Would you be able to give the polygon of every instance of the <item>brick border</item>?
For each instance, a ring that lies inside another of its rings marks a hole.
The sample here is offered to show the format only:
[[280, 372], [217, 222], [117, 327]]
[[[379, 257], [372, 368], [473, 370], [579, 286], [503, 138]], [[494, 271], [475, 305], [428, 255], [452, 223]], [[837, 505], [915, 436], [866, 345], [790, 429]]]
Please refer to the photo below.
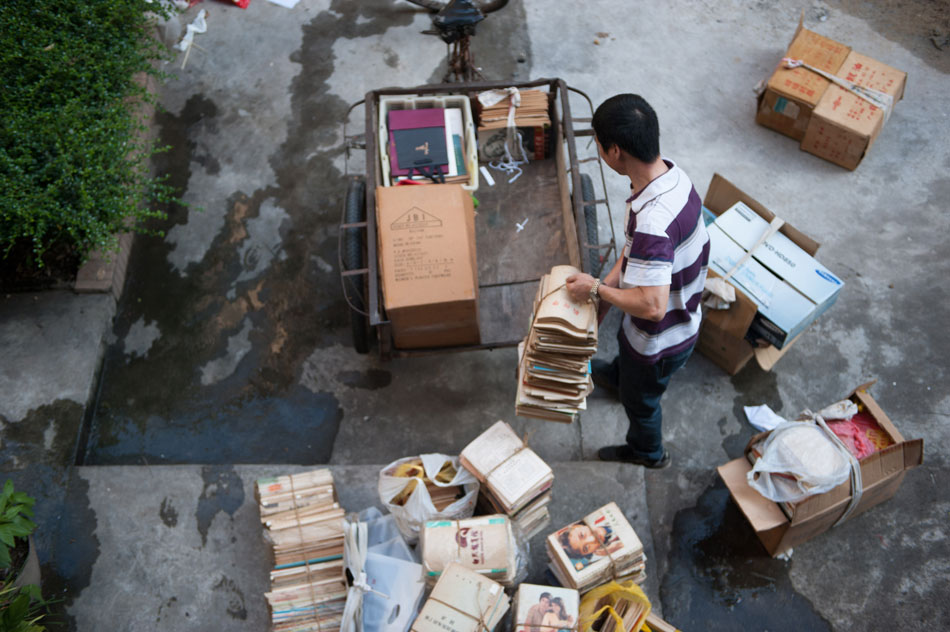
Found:
[[[117, 302], [122, 295], [134, 238], [134, 233], [128, 232], [118, 236], [118, 252], [93, 251], [86, 263], [81, 266], [72, 285], [72, 289], [77, 293], [110, 293]], [[155, 105], [150, 103], [141, 102], [136, 105], [137, 110], [136, 117], [147, 126], [141, 140], [151, 141], [155, 134], [154, 125]], [[144, 85], [150, 94], [157, 95], [159, 86], [156, 78], [143, 72], [138, 74], [132, 79], [137, 83]]]

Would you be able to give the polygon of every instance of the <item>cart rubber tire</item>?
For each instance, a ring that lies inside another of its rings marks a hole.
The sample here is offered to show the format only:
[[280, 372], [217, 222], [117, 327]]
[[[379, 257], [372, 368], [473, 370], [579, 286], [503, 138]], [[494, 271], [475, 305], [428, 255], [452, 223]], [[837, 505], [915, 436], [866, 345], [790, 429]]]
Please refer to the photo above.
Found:
[[[584, 207], [584, 216], [587, 232], [587, 237], [588, 243], [594, 244], [598, 243], [599, 238], [597, 212], [596, 204], [586, 204]], [[581, 197], [584, 202], [592, 202], [596, 200], [594, 192], [594, 187], [591, 177], [587, 174], [581, 174], [580, 178], [581, 182]], [[590, 268], [590, 274], [595, 277], [599, 277], [602, 265], [599, 248], [591, 247], [588, 253]]]
[[[363, 230], [359, 228], [346, 228], [343, 237], [343, 262], [346, 270], [365, 268]], [[348, 183], [346, 192], [344, 222], [348, 224], [365, 221], [365, 184], [362, 179], [353, 178]], [[367, 316], [350, 308], [350, 321], [353, 345], [356, 351], [361, 354], [368, 353], [370, 344], [370, 330]], [[357, 308], [366, 311], [366, 279], [364, 275], [348, 277], [354, 282], [344, 281], [348, 286], [350, 299]]]

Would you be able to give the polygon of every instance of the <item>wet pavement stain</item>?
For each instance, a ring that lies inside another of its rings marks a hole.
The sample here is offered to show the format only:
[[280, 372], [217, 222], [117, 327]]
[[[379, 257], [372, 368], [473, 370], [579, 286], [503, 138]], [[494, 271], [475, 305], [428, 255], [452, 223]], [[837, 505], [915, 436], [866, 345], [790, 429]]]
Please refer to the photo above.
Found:
[[177, 525], [178, 517], [178, 513], [170, 499], [166, 497], [163, 500], [160, 506], [159, 513], [161, 520], [167, 527], [172, 528]]
[[830, 631], [831, 625], [817, 613], [810, 602], [794, 590], [789, 575], [790, 563], [769, 557], [722, 482], [717, 479], [699, 498], [695, 507], [678, 511], [674, 520], [669, 569], [662, 581], [660, 590], [664, 611], [676, 615], [670, 619], [682, 630], [763, 630], [774, 632], [807, 630], [811, 632]]
[[235, 620], [247, 620], [247, 611], [245, 603], [245, 598], [235, 581], [223, 575], [218, 582], [214, 585], [213, 590], [224, 594], [227, 599], [226, 613]]
[[[67, 610], [86, 588], [90, 585], [94, 567], [100, 555], [100, 542], [95, 533], [98, 523], [97, 517], [89, 498], [89, 483], [74, 470], [68, 476], [68, 480], [59, 482], [64, 497], [55, 505], [59, 517], [54, 541], [47, 545], [45, 556], [51, 561], [42, 564], [42, 587], [44, 596], [51, 600], [51, 621], [62, 626], [48, 625], [50, 629], [76, 630], [75, 619], [67, 614]], [[43, 524], [54, 524], [53, 520], [42, 520]]]
[[73, 463], [75, 456], [77, 439], [82, 423], [84, 412], [84, 406], [70, 400], [58, 400], [32, 410], [20, 421], [12, 423], [0, 416], [0, 462], [13, 465], [18, 462], [29, 463], [40, 463], [56, 467], [64, 467]]
[[198, 502], [195, 514], [198, 530], [202, 539], [202, 545], [206, 545], [208, 532], [216, 514], [222, 511], [233, 517], [234, 513], [241, 507], [245, 498], [243, 482], [232, 466], [206, 466], [201, 469], [204, 486]]
[[343, 384], [350, 387], [372, 390], [388, 387], [392, 381], [392, 375], [390, 371], [375, 369], [370, 369], [364, 372], [358, 371], [343, 371], [338, 374], [337, 379]]

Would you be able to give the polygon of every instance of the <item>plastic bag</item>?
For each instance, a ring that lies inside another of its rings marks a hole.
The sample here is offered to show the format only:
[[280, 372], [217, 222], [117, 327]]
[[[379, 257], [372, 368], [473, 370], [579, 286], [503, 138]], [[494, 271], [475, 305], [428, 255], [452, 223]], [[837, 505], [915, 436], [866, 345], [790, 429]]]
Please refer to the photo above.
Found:
[[[642, 589], [632, 580], [621, 582], [612, 581], [592, 589], [583, 595], [579, 612], [579, 632], [590, 632], [593, 626], [604, 613], [613, 618], [616, 623], [615, 632], [622, 632], [626, 629], [623, 623], [623, 614], [631, 607], [639, 608], [641, 613], [630, 630], [640, 630], [651, 610], [651, 604]], [[619, 602], [630, 602], [623, 605]]]
[[383, 516], [375, 507], [362, 511], [358, 516], [347, 516], [345, 525], [344, 556], [350, 586], [341, 624], [341, 632], [406, 632], [417, 614], [425, 589], [421, 565], [416, 562], [414, 555], [398, 531], [392, 516]]
[[850, 460], [821, 427], [807, 422], [786, 422], [777, 426], [763, 443], [762, 454], [747, 475], [749, 485], [761, 493], [765, 497], [776, 502], [797, 502], [813, 495], [827, 492], [849, 479], [851, 468]]
[[[441, 510], [436, 510], [422, 476], [410, 477], [398, 477], [391, 474], [398, 466], [413, 460], [418, 457], [407, 457], [391, 463], [381, 469], [378, 484], [378, 491], [380, 500], [386, 509], [394, 516], [397, 528], [409, 543], [415, 543], [418, 539], [421, 528], [426, 521], [437, 519], [455, 520], [472, 517], [480, 485], [473, 474], [461, 466], [458, 458], [440, 454], [425, 454], [420, 456], [425, 474], [436, 486], [443, 487], [458, 486], [463, 487], [464, 495]], [[455, 467], [455, 475], [449, 482], [437, 481], [437, 476], [447, 462]], [[392, 499], [404, 491], [411, 480], [418, 481], [402, 504], [393, 504]]]

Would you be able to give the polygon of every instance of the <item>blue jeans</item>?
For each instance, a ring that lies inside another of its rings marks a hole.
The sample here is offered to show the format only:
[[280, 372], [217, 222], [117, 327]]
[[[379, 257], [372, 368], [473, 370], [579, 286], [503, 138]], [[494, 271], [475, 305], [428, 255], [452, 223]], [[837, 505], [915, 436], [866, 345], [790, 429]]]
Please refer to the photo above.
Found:
[[660, 400], [666, 389], [673, 373], [685, 365], [693, 349], [693, 346], [673, 356], [663, 358], [653, 364], [643, 364], [638, 362], [627, 353], [621, 340], [619, 354], [613, 361], [610, 367], [610, 379], [616, 384], [629, 421], [629, 426], [626, 437], [627, 443], [636, 456], [651, 460], [660, 460], [664, 453], [662, 438], [662, 413]]

